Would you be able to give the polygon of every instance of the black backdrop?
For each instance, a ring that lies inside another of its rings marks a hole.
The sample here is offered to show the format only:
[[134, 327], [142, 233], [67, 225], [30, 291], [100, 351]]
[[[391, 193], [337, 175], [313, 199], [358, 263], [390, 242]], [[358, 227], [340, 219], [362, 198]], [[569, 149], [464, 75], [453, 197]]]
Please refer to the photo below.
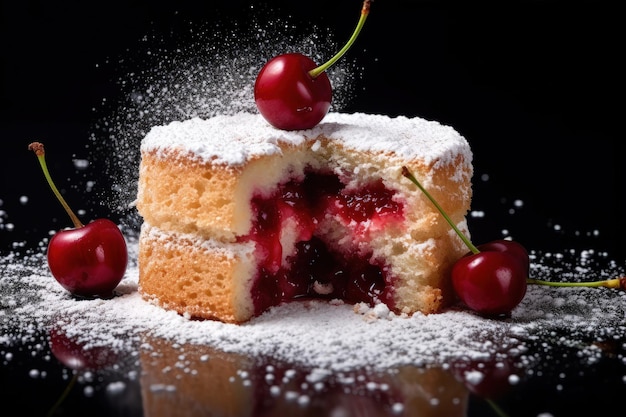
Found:
[[[626, 259], [626, 175], [620, 166], [626, 150], [621, 129], [622, 73], [620, 69], [624, 35], [617, 7], [606, 1], [551, 1], [461, 2], [402, 0], [375, 0], [366, 27], [349, 55], [363, 70], [356, 80], [358, 93], [344, 110], [425, 117], [453, 126], [470, 141], [475, 154], [474, 211], [482, 215], [469, 218], [476, 244], [508, 233], [531, 249], [554, 250], [573, 248], [604, 250], [619, 260]], [[121, 94], [113, 61], [146, 46], [139, 41], [149, 32], [160, 31], [174, 40], [188, 21], [212, 24], [232, 20], [256, 7], [267, 5], [276, 16], [329, 28], [340, 39], [347, 39], [357, 19], [361, 0], [271, 1], [178, 1], [165, 4], [146, 1], [34, 1], [12, 2], [3, 0], [0, 29], [2, 73], [0, 124], [1, 173], [0, 194], [0, 235], [3, 250], [15, 248], [15, 242], [25, 242], [25, 247], [36, 245], [50, 231], [70, 224], [45, 184], [34, 157], [25, 149], [32, 139], [46, 142], [51, 172], [72, 205], [87, 209], [85, 217], [107, 215], [109, 208], [95, 200], [94, 195], [66, 185], [78, 179], [72, 159], [89, 158], [89, 133], [102, 113], [113, 109]], [[105, 175], [96, 182], [97, 187], [108, 187]]]

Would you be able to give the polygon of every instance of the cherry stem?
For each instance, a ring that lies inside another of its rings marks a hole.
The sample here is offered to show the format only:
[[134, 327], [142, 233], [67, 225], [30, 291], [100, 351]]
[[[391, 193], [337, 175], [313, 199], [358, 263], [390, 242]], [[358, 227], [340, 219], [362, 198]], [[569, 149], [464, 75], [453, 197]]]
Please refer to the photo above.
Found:
[[626, 290], [626, 277], [621, 277], [612, 279], [596, 281], [586, 282], [557, 282], [527, 278], [527, 283], [530, 284], [558, 287], [599, 287], [614, 288]]
[[34, 142], [28, 145], [28, 149], [34, 152], [38, 159], [45, 177], [50, 187], [61, 204], [71, 219], [75, 227], [79, 228], [84, 226], [68, 205], [55, 185], [49, 173], [45, 159], [45, 154], [44, 145], [39, 142]]
[[402, 175], [407, 178], [417, 186], [432, 203], [438, 210], [452, 228], [466, 245], [472, 253], [476, 254], [481, 252], [479, 250], [467, 237], [454, 223], [450, 218], [445, 211], [425, 188], [421, 184], [409, 170], [406, 166], [402, 166]]
[[[528, 278], [526, 280], [528, 284], [542, 285], [556, 287], [601, 287], [622, 289], [626, 291], [626, 276], [607, 280], [584, 282], [565, 282], [551, 281]], [[472, 243], [458, 228], [434, 198], [421, 184], [409, 170], [406, 166], [402, 166], [402, 174], [417, 186], [439, 211], [454, 231], [455, 231], [470, 250], [474, 254], [480, 253], [479, 249], [475, 247]]]
[[371, 2], [373, 0], [365, 0], [362, 7], [361, 12], [360, 18], [354, 31], [352, 35], [348, 41], [338, 53], [325, 63], [309, 71], [309, 75], [313, 78], [315, 78], [325, 71], [338, 61], [350, 48], [355, 41], [359, 34], [369, 14]]

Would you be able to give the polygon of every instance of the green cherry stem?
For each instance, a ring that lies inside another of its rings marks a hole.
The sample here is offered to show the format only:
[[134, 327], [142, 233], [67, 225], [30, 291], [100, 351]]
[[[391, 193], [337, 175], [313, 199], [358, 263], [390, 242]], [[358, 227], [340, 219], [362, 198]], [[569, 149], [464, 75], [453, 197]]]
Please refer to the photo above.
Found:
[[620, 277], [611, 279], [595, 281], [585, 282], [566, 282], [550, 281], [528, 278], [526, 283], [531, 284], [548, 286], [557, 287], [598, 287], [615, 288], [619, 289], [626, 290], [626, 277]]
[[67, 213], [71, 219], [75, 227], [78, 228], [83, 227], [82, 223], [74, 213], [64, 199], [52, 180], [52, 179], [49, 173], [45, 159], [45, 154], [44, 145], [39, 142], [34, 142], [28, 145], [28, 149], [33, 151], [38, 159], [45, 177], [50, 187], [57, 198], [60, 202]]
[[347, 43], [343, 47], [338, 53], [325, 63], [309, 71], [309, 75], [313, 78], [315, 78], [325, 71], [338, 61], [350, 48], [355, 41], [359, 34], [369, 14], [371, 4], [371, 0], [365, 0], [362, 7], [361, 12], [360, 18], [355, 29]]
[[409, 170], [406, 166], [402, 166], [402, 175], [407, 178], [417, 186], [439, 211], [451, 227], [458, 235], [461, 239], [466, 245], [472, 253], [477, 254], [481, 252], [476, 247], [454, 223], [443, 209], [434, 198], [422, 185]]
[[[585, 282], [563, 282], [542, 280], [530, 278], [526, 280], [528, 284], [540, 285], [556, 287], [601, 287], [622, 289], [626, 291], [626, 277], [613, 278], [614, 279]], [[458, 228], [452, 221], [444, 210], [425, 188], [421, 184], [409, 170], [406, 166], [402, 166], [402, 174], [417, 186], [439, 211], [453, 229], [467, 246], [473, 254], [481, 253], [472, 243]]]

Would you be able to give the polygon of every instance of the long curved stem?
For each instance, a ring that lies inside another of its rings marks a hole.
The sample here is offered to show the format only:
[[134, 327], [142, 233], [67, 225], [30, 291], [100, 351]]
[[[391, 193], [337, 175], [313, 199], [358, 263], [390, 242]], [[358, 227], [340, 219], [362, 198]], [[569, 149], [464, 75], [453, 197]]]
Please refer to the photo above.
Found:
[[626, 290], [626, 277], [620, 277], [612, 279], [599, 281], [583, 282], [557, 282], [527, 278], [527, 283], [530, 284], [558, 287], [601, 287], [622, 289]]
[[476, 247], [458, 227], [454, 223], [443, 209], [434, 198], [421, 184], [409, 170], [406, 166], [402, 166], [402, 174], [417, 186], [438, 210], [452, 228], [466, 245], [472, 253], [476, 254], [481, 252]]
[[348, 41], [338, 53], [325, 63], [309, 71], [309, 75], [313, 78], [315, 78], [325, 71], [337, 62], [349, 49], [355, 41], [359, 34], [369, 14], [370, 8], [371, 0], [365, 0], [362, 7], [361, 12], [360, 18], [355, 29], [352, 34], [352, 35]]
[[[563, 282], [542, 280], [530, 278], [526, 279], [527, 284], [542, 285], [556, 287], [601, 287], [621, 289], [626, 291], [626, 276], [612, 279], [586, 282]], [[439, 211], [451, 227], [468, 247], [472, 253], [476, 254], [480, 252], [465, 235], [458, 228], [452, 221], [447, 214], [434, 198], [421, 184], [409, 170], [406, 166], [402, 166], [402, 174], [417, 186]]]
[[50, 187], [57, 198], [71, 219], [73, 223], [76, 228], [83, 227], [82, 223], [74, 213], [64, 199], [52, 180], [52, 179], [49, 173], [45, 159], [45, 152], [43, 144], [38, 142], [33, 142], [27, 147], [34, 152], [38, 159], [45, 177]]

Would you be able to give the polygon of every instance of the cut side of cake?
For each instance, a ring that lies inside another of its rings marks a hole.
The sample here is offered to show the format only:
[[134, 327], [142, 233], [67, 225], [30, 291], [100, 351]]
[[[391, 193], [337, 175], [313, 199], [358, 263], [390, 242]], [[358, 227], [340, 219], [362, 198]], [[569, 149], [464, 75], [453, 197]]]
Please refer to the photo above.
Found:
[[139, 286], [142, 297], [190, 317], [242, 323], [281, 303], [314, 297], [373, 305], [382, 302], [398, 314], [435, 313], [454, 299], [449, 274], [452, 264], [468, 250], [430, 201], [402, 174], [402, 165], [410, 169], [460, 228], [467, 233], [465, 218], [471, 203], [472, 154], [467, 141], [452, 128], [418, 118], [390, 117], [379, 115], [330, 113], [318, 127], [303, 131], [284, 131], [273, 128], [259, 115], [241, 114], [203, 119], [197, 118], [152, 128], [142, 142], [137, 207], [143, 221], [139, 245]]

